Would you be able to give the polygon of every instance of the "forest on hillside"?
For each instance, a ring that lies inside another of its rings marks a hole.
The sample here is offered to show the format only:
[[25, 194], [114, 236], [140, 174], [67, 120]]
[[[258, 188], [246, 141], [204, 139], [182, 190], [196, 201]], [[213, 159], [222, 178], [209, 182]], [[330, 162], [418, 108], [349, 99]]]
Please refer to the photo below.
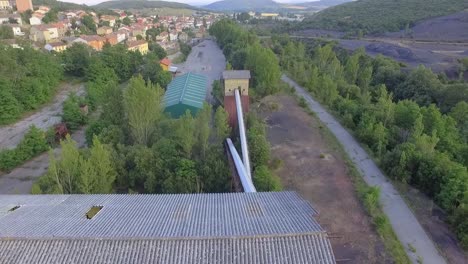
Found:
[[300, 29], [311, 29], [309, 28], [341, 31], [358, 34], [368, 34], [398, 31], [412, 26], [417, 22], [425, 19], [452, 14], [468, 8], [468, 2], [460, 0], [394, 0], [390, 1], [386, 0], [360, 0], [328, 8], [305, 19], [298, 27]]

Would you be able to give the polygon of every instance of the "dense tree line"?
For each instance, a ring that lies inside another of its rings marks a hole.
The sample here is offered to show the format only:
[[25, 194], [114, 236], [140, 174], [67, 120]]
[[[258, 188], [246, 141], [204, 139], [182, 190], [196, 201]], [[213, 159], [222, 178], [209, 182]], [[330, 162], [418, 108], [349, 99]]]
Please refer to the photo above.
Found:
[[225, 19], [214, 24], [210, 29], [210, 34], [216, 37], [217, 42], [222, 49], [227, 59], [234, 70], [241, 70], [246, 69], [251, 71], [252, 75], [252, 84], [251, 95], [257, 94], [261, 96], [272, 94], [278, 91], [278, 86], [281, 74], [277, 58], [271, 50], [260, 45], [259, 40], [255, 34], [244, 29], [233, 21]]
[[58, 85], [63, 75], [62, 70], [58, 61], [54, 56], [26, 47], [22, 49], [15, 49], [8, 46], [0, 46], [0, 124], [7, 124], [15, 121], [25, 112], [35, 110], [54, 96]]
[[328, 8], [305, 19], [299, 26], [302, 29], [312, 28], [333, 30], [349, 32], [356, 34], [378, 33], [399, 31], [415, 24], [415, 23], [424, 19], [447, 15], [466, 9], [468, 5], [466, 1], [456, 0], [395, 0], [391, 1], [385, 0], [360, 0]]
[[280, 58], [282, 68], [336, 113], [341, 119], [344, 125], [353, 130], [357, 138], [370, 149], [381, 166], [389, 176], [397, 180], [413, 185], [430, 196], [443, 208], [447, 211], [459, 237], [463, 244], [468, 247], [468, 136], [468, 106], [467, 102], [468, 84], [461, 81], [448, 81], [444, 78], [436, 75], [430, 70], [421, 66], [408, 72], [401, 69], [401, 65], [390, 59], [382, 56], [371, 58], [362, 49], [350, 54], [336, 49], [331, 45], [319, 45], [309, 50], [304, 44], [292, 42], [283, 37], [276, 37], [270, 44]]
[[[210, 34], [216, 37], [218, 43], [222, 49], [228, 61], [227, 68], [237, 70], [250, 70], [252, 75], [252, 81], [248, 96], [260, 98], [278, 91], [281, 73], [278, 60], [274, 53], [269, 48], [263, 47], [255, 34], [247, 31], [241, 27], [234, 21], [225, 19], [217, 22], [210, 29]], [[247, 125], [248, 126], [247, 135], [250, 152], [250, 158], [252, 162], [252, 167], [254, 184], [258, 191], [277, 191], [281, 189], [280, 179], [271, 171], [270, 145], [267, 140], [265, 126], [256, 116], [252, 114], [248, 116]], [[213, 95], [217, 98], [222, 98], [222, 90], [221, 83], [215, 82], [213, 85]]]

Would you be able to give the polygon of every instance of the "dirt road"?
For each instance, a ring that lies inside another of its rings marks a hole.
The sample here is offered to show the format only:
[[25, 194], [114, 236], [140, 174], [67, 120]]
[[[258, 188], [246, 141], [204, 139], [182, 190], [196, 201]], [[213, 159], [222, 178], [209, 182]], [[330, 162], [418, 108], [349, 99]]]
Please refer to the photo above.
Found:
[[[260, 116], [266, 120], [268, 140], [271, 145], [272, 156], [281, 160], [283, 164], [276, 173], [280, 177], [284, 189], [296, 191], [305, 199], [310, 202], [319, 213], [317, 220], [329, 235], [334, 254], [337, 260], [346, 260], [345, 264], [392, 264], [393, 260], [386, 250], [356, 192], [346, 163], [343, 156], [336, 144], [329, 137], [316, 117], [312, 117], [299, 107], [294, 97], [286, 95], [264, 97], [259, 107], [252, 107], [257, 111], [261, 110]], [[271, 105], [276, 105], [273, 111]]]
[[[0, 194], [30, 194], [31, 188], [33, 184], [37, 179], [39, 177], [43, 175], [47, 172], [49, 161], [49, 153], [43, 153], [43, 154], [23, 164], [16, 168], [8, 174], [0, 175]], [[73, 133], [74, 134], [70, 137], [77, 142], [79, 147], [85, 146], [85, 129], [83, 128]], [[54, 151], [56, 155], [60, 153], [60, 148], [56, 148]]]
[[0, 127], [0, 150], [13, 148], [21, 141], [31, 125], [34, 125], [40, 129], [45, 130], [61, 121], [62, 104], [68, 97], [70, 93], [75, 93], [78, 95], [84, 94], [84, 84], [72, 85], [67, 83], [63, 85], [51, 104], [48, 105], [31, 115], [11, 125]]
[[211, 94], [212, 88], [212, 84], [214, 80], [219, 80], [225, 68], [226, 64], [226, 60], [221, 50], [218, 46], [215, 41], [207, 39], [203, 41], [199, 44], [193, 47], [191, 52], [188, 57], [185, 63], [177, 65], [175, 65], [182, 74], [190, 72], [200, 74], [206, 76], [208, 80], [208, 83], [206, 99], [208, 102], [212, 102], [212, 98]]
[[[352, 160], [368, 185], [373, 186], [378, 186], [381, 191], [380, 202], [396, 234], [400, 241], [406, 249], [408, 255], [411, 259], [413, 263], [418, 263], [418, 256], [422, 257], [425, 264], [441, 264], [446, 263], [445, 259], [439, 254], [434, 244], [422, 227], [412, 212], [408, 207], [398, 192], [383, 174], [366, 152], [359, 144], [340, 124], [334, 117], [330, 114], [301, 87], [292, 80], [286, 76], [282, 76], [282, 80], [288, 84], [294, 87], [299, 96], [303, 96], [311, 109], [336, 137], [343, 146], [346, 152]], [[413, 253], [407, 245], [411, 245], [417, 251]]]

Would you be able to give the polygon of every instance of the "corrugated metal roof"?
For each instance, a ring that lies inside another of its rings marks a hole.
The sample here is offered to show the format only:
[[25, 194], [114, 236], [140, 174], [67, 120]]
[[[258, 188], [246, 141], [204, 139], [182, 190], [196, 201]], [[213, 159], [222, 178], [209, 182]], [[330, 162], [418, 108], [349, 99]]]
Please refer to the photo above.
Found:
[[248, 70], [228, 70], [230, 71], [225, 71], [222, 73], [223, 79], [249, 79], [251, 78], [250, 71]]
[[188, 73], [174, 78], [173, 80], [168, 86], [164, 98], [165, 107], [167, 107], [179, 104], [183, 104], [202, 109], [203, 103], [205, 99], [207, 86], [207, 78], [202, 75], [192, 73]]
[[[293, 192], [276, 192], [270, 193], [181, 194], [162, 195], [0, 195], [0, 263], [261, 263], [335, 263], [330, 243], [325, 232], [313, 218], [318, 213], [308, 203]], [[93, 206], [104, 206], [91, 220], [86, 218], [86, 212]], [[10, 211], [14, 206], [20, 206], [17, 210]]]
[[306, 264], [317, 263], [326, 264], [335, 262], [330, 242], [325, 235], [305, 235], [302, 236], [266, 237], [231, 239], [226, 238], [170, 240], [119, 240], [97, 239], [93, 240], [85, 239], [63, 240], [59, 239], [45, 240], [0, 240], [0, 263], [31, 264], [39, 263], [56, 264], [70, 263], [103, 264], [114, 264], [133, 263], [144, 264], [149, 263], [188, 264], [197, 263], [202, 264], [223, 263], [259, 263], [263, 264], [270, 263], [277, 263]]
[[[55, 196], [5, 195], [0, 196], [0, 204], [13, 207], [19, 204], [20, 208], [12, 212], [0, 215], [0, 237], [22, 237], [31, 238], [64, 237], [99, 237], [103, 238], [160, 237], [168, 238], [193, 237], [253, 236], [260, 235], [309, 233], [323, 231], [316, 221], [311, 217], [318, 213], [306, 202], [293, 192], [249, 194], [245, 193], [172, 195], [59, 195]], [[85, 213], [93, 206], [103, 206], [100, 212], [91, 220], [86, 219]]]

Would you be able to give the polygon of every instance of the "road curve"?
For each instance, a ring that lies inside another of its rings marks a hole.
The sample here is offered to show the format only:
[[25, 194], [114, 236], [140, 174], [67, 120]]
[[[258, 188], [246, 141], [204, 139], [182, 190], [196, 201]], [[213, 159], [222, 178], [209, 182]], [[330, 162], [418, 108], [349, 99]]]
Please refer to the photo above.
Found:
[[[431, 239], [426, 233], [412, 212], [401, 197], [398, 192], [383, 174], [366, 152], [352, 136], [349, 132], [342, 127], [339, 122], [305, 91], [305, 89], [283, 74], [281, 80], [295, 88], [297, 94], [305, 99], [311, 109], [336, 137], [354, 163], [368, 185], [373, 186], [378, 186], [381, 191], [380, 201], [384, 212], [388, 217], [391, 224], [398, 238], [402, 244], [413, 263], [418, 263], [418, 256], [423, 257], [423, 264], [442, 264], [446, 263], [445, 259], [440, 255]], [[412, 245], [417, 252], [411, 252], [408, 245]]]

